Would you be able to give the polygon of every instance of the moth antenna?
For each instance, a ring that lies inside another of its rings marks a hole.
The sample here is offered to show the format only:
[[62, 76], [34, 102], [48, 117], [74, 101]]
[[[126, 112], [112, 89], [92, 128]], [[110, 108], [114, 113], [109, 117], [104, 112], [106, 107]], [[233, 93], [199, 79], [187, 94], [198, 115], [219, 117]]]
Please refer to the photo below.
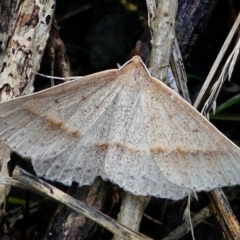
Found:
[[59, 77], [47, 75], [39, 73], [36, 72], [36, 76], [37, 75], [48, 78], [52, 79], [52, 78], [60, 80], [64, 80], [62, 81], [67, 80], [73, 80], [78, 78], [82, 78], [82, 76], [78, 76], [68, 77]]

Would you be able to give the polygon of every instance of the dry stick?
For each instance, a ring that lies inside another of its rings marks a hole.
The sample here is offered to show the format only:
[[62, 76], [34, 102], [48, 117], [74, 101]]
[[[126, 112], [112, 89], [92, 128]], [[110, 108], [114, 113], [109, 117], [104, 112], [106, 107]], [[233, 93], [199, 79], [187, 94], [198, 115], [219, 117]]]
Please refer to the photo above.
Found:
[[239, 223], [231, 208], [227, 199], [222, 189], [215, 189], [210, 192], [210, 194], [211, 200], [213, 209], [214, 209], [215, 214], [217, 217], [222, 229], [222, 231], [225, 237], [225, 239], [230, 239], [239, 240], [240, 238], [240, 228]]
[[[155, 1], [147, 1], [148, 8], [149, 14], [149, 23], [151, 24], [152, 42], [152, 57], [150, 61], [150, 69], [152, 66], [152, 76], [153, 76], [161, 80], [166, 79], [169, 65], [169, 60], [171, 55], [172, 47], [174, 36], [175, 19], [177, 10], [177, 0], [160, 0], [155, 6]], [[149, 197], [135, 196], [130, 193], [126, 193], [126, 195], [124, 196], [121, 208], [121, 212], [119, 213], [118, 220], [125, 225], [131, 227], [131, 229], [138, 231], [141, 220], [146, 206], [149, 201]], [[119, 236], [114, 236], [114, 240], [120, 240]], [[167, 67], [160, 67], [165, 66]]]
[[187, 86], [187, 78], [186, 73], [183, 62], [177, 39], [175, 39], [173, 45], [172, 53], [171, 56], [170, 60], [170, 64], [178, 90], [179, 93], [185, 100], [191, 104], [191, 102]]
[[211, 81], [218, 68], [221, 61], [233, 37], [237, 30], [240, 23], [240, 12], [234, 24], [225, 41], [214, 63], [203, 85], [193, 106], [197, 109]]
[[[68, 58], [66, 54], [66, 49], [64, 44], [59, 35], [59, 28], [55, 19], [54, 18], [52, 25], [52, 27], [50, 32], [50, 36], [48, 40], [48, 52], [51, 59], [51, 63], [50, 74], [52, 76], [54, 76], [54, 72], [55, 64], [57, 67], [61, 77], [70, 77], [70, 64]], [[54, 78], [51, 78], [51, 86], [54, 86]]]
[[170, 1], [162, 0], [158, 0], [157, 2], [155, 14], [150, 13], [150, 26], [152, 34], [152, 49], [149, 67], [152, 76], [166, 83], [167, 73], [169, 67], [169, 63], [172, 50], [173, 43], [175, 36], [175, 20], [177, 9], [177, 0], [168, 0]]
[[[137, 231], [139, 231], [141, 220], [146, 207], [150, 199], [150, 197], [140, 196], [133, 195], [133, 194], [129, 192], [125, 192], [123, 197], [122, 200], [120, 212], [118, 215], [118, 221], [126, 226], [129, 226], [132, 230]], [[118, 235], [114, 235], [113, 239], [116, 240], [120, 240], [123, 238], [122, 237]]]
[[[146, 205], [149, 201], [149, 197], [141, 196], [136, 196], [129, 192], [125, 192], [122, 201], [120, 212], [118, 215], [118, 221], [124, 224], [126, 224], [127, 223], [130, 228], [134, 230], [139, 231], [139, 228]], [[114, 239], [119, 239], [118, 237], [114, 237]]]
[[12, 178], [8, 177], [0, 177], [0, 184], [9, 184], [25, 189], [36, 192], [42, 195], [52, 199], [67, 206], [72, 209], [82, 214], [86, 217], [94, 221], [105, 228], [112, 232], [112, 233], [117, 234], [124, 239], [133, 240], [148, 240], [152, 239], [147, 237], [142, 234], [135, 232], [129, 229], [108, 216], [90, 207], [86, 204], [80, 201], [75, 199], [56, 188], [40, 179], [30, 174], [23, 170], [18, 167], [16, 167], [12, 174], [13, 176]]
[[67, 78], [71, 76], [71, 69], [69, 60], [66, 54], [66, 48], [64, 43], [60, 37], [59, 34], [59, 28], [55, 19], [54, 19], [51, 30], [50, 35], [51, 39], [50, 37], [48, 45], [51, 49], [52, 54], [53, 52], [52, 60], [53, 58], [58, 70], [61, 77]]
[[[188, 233], [191, 229], [189, 224], [183, 223], [165, 237], [160, 240], [167, 240], [178, 239], [182, 237]], [[193, 217], [192, 217], [191, 221], [192, 221], [193, 228], [199, 224], [202, 223], [203, 219], [207, 218], [211, 216], [211, 213], [208, 207], [205, 207]]]

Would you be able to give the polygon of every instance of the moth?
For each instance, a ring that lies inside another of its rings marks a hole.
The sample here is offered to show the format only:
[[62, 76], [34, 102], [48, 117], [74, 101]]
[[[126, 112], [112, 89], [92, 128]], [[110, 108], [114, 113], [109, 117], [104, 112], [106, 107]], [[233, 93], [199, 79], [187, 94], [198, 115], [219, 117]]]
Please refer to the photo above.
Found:
[[140, 57], [136, 56], [119, 69], [108, 70], [83, 77], [31, 95], [22, 97], [0, 104], [0, 139], [8, 145], [23, 158], [30, 159], [38, 176], [68, 185], [75, 181], [82, 185], [90, 185], [98, 175], [117, 184], [125, 190], [137, 195], [149, 195], [177, 200], [182, 198], [194, 191], [208, 191], [217, 187], [230, 186], [240, 183], [240, 149], [220, 132], [189, 104], [177, 94], [157, 79], [151, 77]]

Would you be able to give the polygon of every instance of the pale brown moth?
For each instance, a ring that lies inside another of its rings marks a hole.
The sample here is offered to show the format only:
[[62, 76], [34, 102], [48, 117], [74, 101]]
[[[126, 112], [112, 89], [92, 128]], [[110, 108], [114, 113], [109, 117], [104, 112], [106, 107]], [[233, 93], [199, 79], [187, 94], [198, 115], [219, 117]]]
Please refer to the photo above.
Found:
[[136, 56], [120, 69], [110, 70], [86, 76], [41, 92], [26, 96], [0, 104], [0, 138], [22, 157], [31, 160], [37, 175], [68, 185], [75, 181], [82, 185], [90, 185], [97, 176], [110, 180], [126, 190], [136, 195], [150, 195], [163, 198], [180, 199], [194, 191], [208, 191], [214, 188], [235, 185], [240, 183], [240, 149], [220, 132], [189, 104], [176, 93], [155, 78], [151, 77], [141, 59]]

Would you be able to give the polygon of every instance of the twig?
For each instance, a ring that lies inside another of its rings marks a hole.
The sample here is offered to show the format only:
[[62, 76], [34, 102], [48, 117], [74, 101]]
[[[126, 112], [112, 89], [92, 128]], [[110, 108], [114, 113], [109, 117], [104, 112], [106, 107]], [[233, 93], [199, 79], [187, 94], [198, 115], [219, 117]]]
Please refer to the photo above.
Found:
[[212, 200], [212, 206], [220, 224], [222, 228], [223, 233], [226, 239], [230, 239], [239, 240], [240, 238], [240, 227], [237, 219], [233, 212], [225, 195], [222, 189], [215, 189], [210, 192], [211, 202]]
[[28, 190], [37, 192], [42, 195], [50, 198], [65, 205], [74, 210], [82, 214], [110, 231], [115, 234], [120, 235], [123, 239], [136, 240], [144, 240], [151, 239], [139, 233], [133, 231], [124, 226], [113, 219], [94, 209], [90, 207], [86, 204], [80, 201], [73, 198], [47, 183], [21, 169], [18, 167], [16, 167], [12, 174], [13, 176], [12, 178], [8, 177], [0, 177], [0, 183], [9, 184]]
[[[149, 66], [151, 71], [150, 71], [152, 76], [166, 83], [167, 73], [168, 68], [172, 49], [173, 42], [175, 37], [175, 20], [177, 9], [177, 0], [167, 0], [169, 1], [158, 0], [156, 3], [156, 11], [154, 15], [150, 12], [150, 27], [152, 34], [152, 49]], [[161, 67], [165, 65], [167, 67]]]
[[175, 38], [173, 45], [173, 47], [170, 60], [170, 64], [177, 86], [179, 94], [187, 101], [190, 103], [192, 103], [191, 102], [187, 86], [187, 78], [183, 62], [177, 39]]
[[[188, 233], [190, 231], [191, 231], [190, 225], [186, 223], [183, 223], [173, 231], [165, 237], [160, 240], [167, 240], [178, 239], [182, 237]], [[206, 207], [204, 208], [194, 216], [193, 216], [191, 220], [192, 220], [192, 224], [193, 228], [203, 221], [202, 219], [205, 219], [211, 216], [211, 213], [208, 207]]]

